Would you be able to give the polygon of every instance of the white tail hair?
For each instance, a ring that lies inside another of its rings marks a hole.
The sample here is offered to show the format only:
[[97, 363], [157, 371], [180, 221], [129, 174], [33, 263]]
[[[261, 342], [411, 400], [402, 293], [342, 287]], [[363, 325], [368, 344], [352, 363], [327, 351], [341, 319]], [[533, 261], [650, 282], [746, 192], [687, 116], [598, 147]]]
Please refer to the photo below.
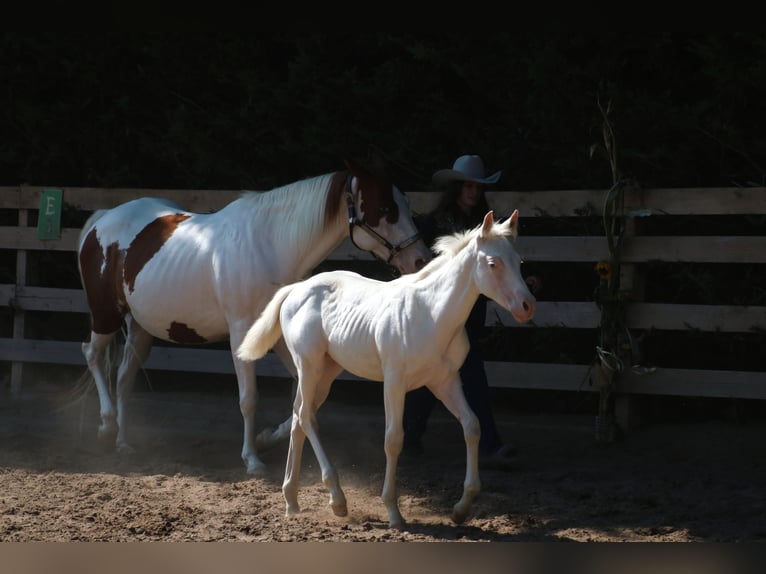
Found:
[[280, 312], [283, 302], [292, 290], [294, 284], [281, 287], [269, 302], [259, 317], [249, 329], [237, 350], [236, 354], [239, 359], [245, 361], [254, 361], [264, 356], [276, 343], [282, 335], [280, 319]]

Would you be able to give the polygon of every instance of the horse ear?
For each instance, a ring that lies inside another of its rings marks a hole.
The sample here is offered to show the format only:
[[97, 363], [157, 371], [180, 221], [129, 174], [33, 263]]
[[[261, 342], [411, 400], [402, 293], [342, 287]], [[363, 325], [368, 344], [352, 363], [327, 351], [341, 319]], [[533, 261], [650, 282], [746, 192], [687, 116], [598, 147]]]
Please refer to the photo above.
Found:
[[507, 222], [508, 227], [510, 228], [512, 237], [515, 238], [518, 236], [518, 222], [519, 212], [516, 208], [510, 217]]
[[481, 227], [480, 234], [480, 238], [485, 239], [490, 232], [494, 224], [493, 212], [490, 210], [485, 216]]
[[349, 172], [355, 177], [360, 178], [371, 175], [371, 172], [369, 166], [361, 161], [357, 159], [349, 158], [344, 158], [344, 162]]

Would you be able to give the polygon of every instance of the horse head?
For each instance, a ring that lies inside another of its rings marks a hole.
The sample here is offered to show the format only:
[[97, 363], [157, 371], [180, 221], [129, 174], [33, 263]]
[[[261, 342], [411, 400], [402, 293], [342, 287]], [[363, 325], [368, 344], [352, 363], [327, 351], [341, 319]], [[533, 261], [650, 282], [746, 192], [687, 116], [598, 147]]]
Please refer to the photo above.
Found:
[[349, 232], [352, 243], [360, 249], [368, 251], [380, 259], [396, 267], [401, 274], [412, 273], [422, 268], [432, 258], [432, 254], [421, 238], [412, 217], [407, 198], [386, 176], [375, 173], [350, 160], [345, 160], [350, 173], [347, 185], [347, 193], [349, 212]]
[[536, 308], [536, 300], [522, 276], [520, 269], [521, 258], [515, 249], [514, 241], [518, 234], [518, 210], [514, 210], [511, 216], [503, 222], [495, 223], [492, 210], [486, 214], [477, 235], [479, 257], [476, 269], [476, 279], [481, 292], [510, 312], [518, 323], [528, 322], [534, 316]]

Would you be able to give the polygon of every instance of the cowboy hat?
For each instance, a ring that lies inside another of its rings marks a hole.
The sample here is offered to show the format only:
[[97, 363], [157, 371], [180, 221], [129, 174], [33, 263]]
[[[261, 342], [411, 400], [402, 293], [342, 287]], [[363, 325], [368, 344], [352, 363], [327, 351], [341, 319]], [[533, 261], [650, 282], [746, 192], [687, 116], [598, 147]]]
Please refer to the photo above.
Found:
[[498, 181], [503, 171], [498, 171], [489, 177], [485, 177], [485, 170], [483, 162], [480, 156], [476, 155], [464, 155], [457, 158], [454, 163], [452, 169], [443, 169], [435, 172], [432, 177], [432, 181], [437, 184], [441, 184], [453, 181], [468, 181], [486, 184], [493, 184]]

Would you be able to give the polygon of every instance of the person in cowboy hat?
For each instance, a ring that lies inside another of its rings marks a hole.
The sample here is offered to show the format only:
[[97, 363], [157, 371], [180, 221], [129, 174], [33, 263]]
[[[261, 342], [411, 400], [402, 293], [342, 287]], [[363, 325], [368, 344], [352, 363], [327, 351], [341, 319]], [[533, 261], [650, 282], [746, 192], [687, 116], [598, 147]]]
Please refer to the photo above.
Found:
[[[496, 183], [503, 173], [499, 170], [487, 177], [482, 159], [479, 155], [462, 155], [455, 160], [452, 169], [437, 170], [432, 177], [432, 183], [446, 187], [436, 208], [428, 214], [416, 219], [421, 236], [429, 247], [440, 236], [472, 228], [482, 223], [483, 217], [490, 209], [484, 191], [487, 186]], [[481, 465], [485, 467], [502, 466], [514, 458], [518, 450], [515, 446], [503, 440], [498, 432], [491, 406], [488, 380], [477, 341], [484, 328], [487, 300], [482, 294], [476, 302], [465, 325], [470, 344], [469, 352], [460, 370], [460, 374], [466, 399], [479, 420], [481, 432], [479, 448]], [[423, 452], [421, 437], [425, 433], [428, 418], [437, 400], [425, 386], [406, 393], [403, 420], [404, 432], [404, 452], [410, 456], [417, 456]]]

